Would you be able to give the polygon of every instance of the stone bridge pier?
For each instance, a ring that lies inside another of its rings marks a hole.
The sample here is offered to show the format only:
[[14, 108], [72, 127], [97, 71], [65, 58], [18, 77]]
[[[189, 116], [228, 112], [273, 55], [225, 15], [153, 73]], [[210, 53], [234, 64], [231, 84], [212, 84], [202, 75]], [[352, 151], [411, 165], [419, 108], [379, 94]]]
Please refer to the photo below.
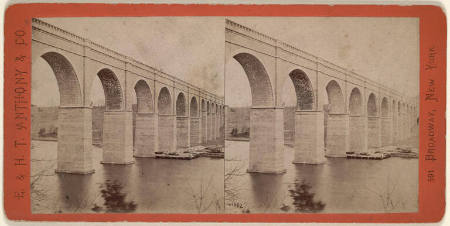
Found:
[[[60, 100], [58, 119], [57, 172], [66, 173], [86, 174], [94, 172], [92, 157], [92, 100], [94, 93], [92, 85], [95, 78], [100, 80], [105, 97], [105, 109], [103, 117], [103, 138], [102, 145], [103, 157], [101, 164], [130, 164], [134, 162], [134, 157], [155, 157], [155, 152], [177, 152], [218, 138], [217, 128], [223, 127], [219, 118], [223, 117], [216, 112], [224, 106], [223, 98], [133, 59], [86, 39], [34, 18], [32, 24], [32, 63], [43, 59], [52, 68], [59, 88]], [[32, 69], [33, 76], [40, 76], [35, 74]], [[208, 110], [204, 106], [207, 102]]]
[[397, 144], [413, 135], [411, 127], [414, 123], [407, 118], [414, 114], [413, 107], [418, 105], [418, 100], [407, 98], [403, 95], [383, 85], [370, 80], [358, 74], [271, 37], [237, 23], [227, 20], [225, 30], [225, 76], [234, 76], [227, 73], [227, 66], [230, 61], [237, 61], [242, 67], [248, 79], [250, 86], [252, 102], [250, 117], [249, 172], [256, 173], [280, 173], [285, 172], [284, 156], [284, 121], [283, 117], [284, 103], [282, 96], [286, 83], [291, 84], [295, 92], [296, 102], [294, 142], [294, 155], [293, 164], [320, 164], [326, 162], [326, 157], [346, 157], [347, 152], [351, 151], [356, 153], [376, 151], [380, 147]]

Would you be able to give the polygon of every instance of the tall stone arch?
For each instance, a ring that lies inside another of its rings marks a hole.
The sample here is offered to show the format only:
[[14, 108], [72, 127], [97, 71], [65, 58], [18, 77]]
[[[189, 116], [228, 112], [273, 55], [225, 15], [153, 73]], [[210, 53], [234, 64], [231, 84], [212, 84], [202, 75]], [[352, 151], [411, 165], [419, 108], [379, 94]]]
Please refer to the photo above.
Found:
[[157, 105], [158, 107], [158, 145], [159, 151], [168, 153], [176, 151], [176, 116], [172, 110], [172, 97], [170, 92], [167, 87], [162, 87], [159, 92]]
[[374, 93], [370, 93], [368, 97], [367, 104], [367, 130], [368, 148], [376, 148], [380, 147], [381, 143], [380, 130], [380, 123], [379, 110], [377, 104], [378, 103], [376, 95]]
[[349, 150], [356, 153], [365, 152], [367, 147], [367, 139], [366, 122], [366, 118], [364, 115], [364, 110], [363, 95], [358, 87], [354, 87], [350, 93], [349, 99], [348, 104], [349, 102], [349, 135], [352, 139], [349, 140]]
[[232, 57], [238, 61], [244, 70], [250, 85], [252, 101], [252, 108], [250, 114], [250, 142], [249, 165], [248, 172], [278, 173], [285, 172], [284, 163], [283, 147], [284, 143], [283, 118], [283, 109], [276, 108], [274, 98], [271, 81], [265, 67], [262, 63], [256, 56], [249, 53], [238, 53]]
[[260, 60], [252, 54], [248, 53], [238, 53], [232, 57], [239, 62], [243, 68], [248, 78], [251, 90], [252, 98], [252, 107], [270, 106], [274, 106], [274, 98], [272, 88], [269, 77], [264, 66]]
[[102, 68], [97, 74], [101, 82], [105, 96], [105, 103], [106, 111], [108, 111], [121, 110], [123, 106], [123, 93], [118, 79], [114, 72], [110, 69], [106, 68]]
[[207, 122], [208, 118], [207, 111], [207, 104], [205, 100], [205, 99], [202, 98], [201, 103], [201, 139], [201, 143], [206, 145], [208, 137], [207, 131], [208, 132]]
[[61, 54], [54, 52], [47, 52], [41, 56], [50, 66], [53, 71], [56, 78], [59, 90], [60, 98], [60, 106], [64, 107], [67, 106], [82, 106], [82, 96], [79, 82], [76, 74], [72, 65], [68, 60], [68, 59]]
[[188, 148], [190, 139], [189, 136], [189, 118], [187, 114], [187, 108], [188, 106], [185, 94], [183, 92], [179, 92], [179, 93], [176, 100], [176, 131], [177, 149], [181, 149]]
[[314, 93], [311, 82], [306, 73], [299, 69], [295, 69], [289, 73], [289, 77], [290, 77], [293, 83], [296, 95], [297, 105], [297, 109], [300, 110], [311, 110], [313, 109], [314, 99]]
[[201, 142], [201, 131], [200, 133], [201, 127], [200, 129], [201, 124], [199, 114], [199, 107], [197, 99], [194, 95], [190, 101], [190, 129], [190, 146], [196, 146], [200, 144]]
[[295, 150], [294, 159], [294, 163], [320, 164], [325, 162], [324, 139], [324, 115], [322, 111], [314, 111], [314, 90], [308, 75], [303, 71], [299, 69], [294, 69], [289, 74], [294, 86], [297, 103], [297, 110], [295, 114], [295, 121], [294, 144]]
[[58, 113], [58, 126], [57, 163], [56, 172], [63, 173], [90, 174], [94, 172], [92, 161], [92, 109], [83, 106], [82, 95], [78, 78], [72, 65], [66, 57], [59, 53], [50, 51], [40, 55], [50, 66], [56, 78], [60, 96], [60, 105]]
[[329, 157], [346, 157], [346, 153], [349, 147], [349, 115], [345, 112], [346, 110], [345, 101], [343, 93], [339, 83], [334, 80], [330, 80], [325, 88], [327, 93], [328, 105], [324, 109], [324, 117], [325, 155]]
[[105, 98], [105, 109], [103, 121], [103, 159], [102, 163], [107, 164], [129, 164], [134, 163], [133, 154], [133, 143], [132, 112], [125, 111], [124, 102], [124, 94], [118, 78], [112, 69], [105, 67], [97, 71], [97, 75], [101, 82]]
[[136, 95], [136, 99], [137, 107], [135, 115], [134, 144], [134, 157], [155, 157], [155, 153], [157, 149], [157, 117], [154, 111], [153, 95], [152, 95], [150, 87], [145, 80], [138, 80], [134, 86], [134, 90]]

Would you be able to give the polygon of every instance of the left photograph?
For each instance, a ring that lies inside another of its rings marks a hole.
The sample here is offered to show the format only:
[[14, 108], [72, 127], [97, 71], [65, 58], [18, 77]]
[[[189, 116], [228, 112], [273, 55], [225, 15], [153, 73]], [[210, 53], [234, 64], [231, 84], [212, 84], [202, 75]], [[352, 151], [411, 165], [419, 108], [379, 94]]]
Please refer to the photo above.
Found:
[[116, 17], [86, 18], [36, 18], [32, 20], [31, 161], [31, 213], [224, 213], [224, 208], [224, 52], [224, 18], [214, 17]]

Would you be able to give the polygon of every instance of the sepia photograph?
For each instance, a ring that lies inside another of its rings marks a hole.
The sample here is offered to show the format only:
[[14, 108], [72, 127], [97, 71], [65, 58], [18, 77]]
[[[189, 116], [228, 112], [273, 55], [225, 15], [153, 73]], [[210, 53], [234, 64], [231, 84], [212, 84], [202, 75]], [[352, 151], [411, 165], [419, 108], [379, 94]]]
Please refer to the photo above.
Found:
[[420, 70], [419, 53], [419, 18], [363, 17], [227, 17], [225, 23], [225, 198], [227, 213], [389, 213], [418, 211], [419, 169], [418, 150], [419, 146], [419, 74]]
[[32, 213], [224, 213], [224, 75], [224, 18], [213, 17], [80, 17], [76, 18], [33, 18], [32, 22], [31, 141], [31, 169], [30, 184]]
[[233, 4], [204, 2], [199, 4], [154, 3], [130, 4], [77, 3], [9, 4], [5, 10], [4, 35], [4, 115], [3, 194], [5, 220], [9, 222], [148, 222], [199, 223], [203, 222], [328, 223], [394, 223], [440, 222], [445, 214], [446, 55], [446, 13], [442, 6], [430, 4], [416, 5], [355, 5], [243, 3]]

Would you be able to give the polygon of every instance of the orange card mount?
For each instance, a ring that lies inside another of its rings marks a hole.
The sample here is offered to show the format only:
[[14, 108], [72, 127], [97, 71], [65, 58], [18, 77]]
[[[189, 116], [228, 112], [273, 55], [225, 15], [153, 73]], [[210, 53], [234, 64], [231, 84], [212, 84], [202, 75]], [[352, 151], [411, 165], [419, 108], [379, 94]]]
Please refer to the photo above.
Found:
[[[140, 4], [16, 4], [8, 7], [5, 14], [4, 159], [4, 209], [9, 220], [45, 221], [226, 222], [440, 222], [445, 210], [445, 183], [446, 17], [440, 7], [423, 5], [404, 6], [384, 5], [223, 5]], [[402, 33], [415, 32], [404, 43], [416, 43], [414, 48], [403, 48], [399, 51], [378, 50], [377, 37], [387, 37], [384, 43], [393, 43], [390, 49], [400, 48], [389, 37], [401, 37]], [[362, 75], [392, 67], [393, 73], [372, 78], [361, 76], [353, 67], [362, 70]], [[344, 61], [355, 56], [353, 51], [361, 47], [373, 52], [360, 55], [352, 65]], [[382, 24], [410, 24], [396, 28], [383, 27], [372, 19], [386, 20]], [[246, 74], [250, 85], [231, 76], [234, 72]], [[414, 68], [416, 77], [402, 77], [401, 73]], [[357, 31], [369, 26], [380, 35]], [[283, 99], [283, 91], [290, 89], [292, 98]], [[332, 50], [347, 40], [349, 47]], [[247, 90], [246, 97], [236, 97], [243, 89]], [[248, 101], [247, 108], [233, 106]], [[387, 190], [376, 190], [378, 181]], [[412, 97], [402, 94], [412, 86], [410, 93]], [[302, 43], [312, 44], [306, 52]], [[283, 26], [285, 21], [299, 26]], [[408, 65], [404, 62], [411, 58], [415, 63]], [[287, 108], [291, 99], [294, 107]], [[334, 31], [327, 34], [326, 27]]]

